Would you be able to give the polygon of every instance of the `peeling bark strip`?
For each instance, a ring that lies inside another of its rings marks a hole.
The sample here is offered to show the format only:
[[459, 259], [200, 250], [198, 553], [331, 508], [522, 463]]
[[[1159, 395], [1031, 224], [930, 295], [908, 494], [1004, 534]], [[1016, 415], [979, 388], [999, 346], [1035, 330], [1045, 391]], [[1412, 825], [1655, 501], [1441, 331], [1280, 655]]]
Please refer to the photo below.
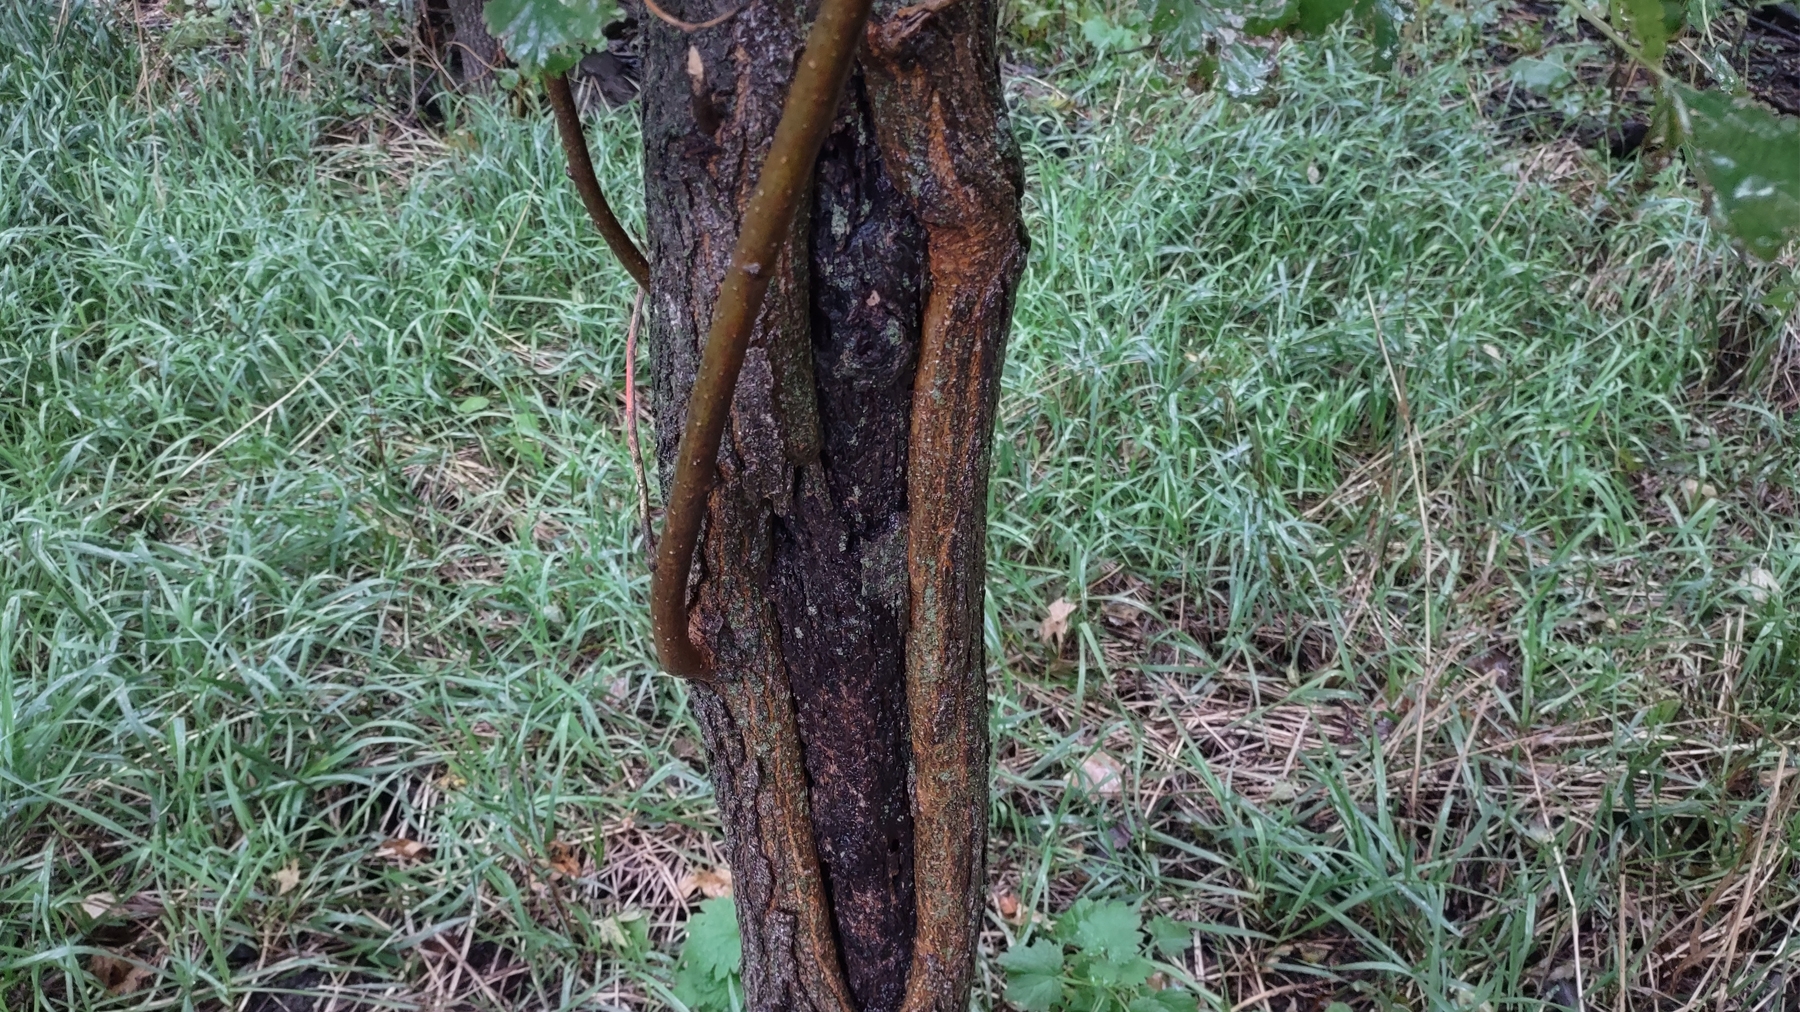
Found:
[[[776, 422], [768, 349], [787, 335], [808, 333], [806, 261], [783, 255], [761, 271], [767, 290], [730, 408], [730, 435], [717, 454], [722, 479], [703, 500], [706, 522], [697, 567], [701, 572], [691, 618], [693, 634], [707, 645], [715, 678], [691, 693], [726, 833], [744, 954], [744, 980], [751, 1009], [852, 1012], [854, 1003], [844, 981], [812, 827], [807, 783], [777, 617], [768, 598], [774, 501], [794, 478]], [[769, 149], [805, 26], [798, 3], [756, 2], [725, 24], [689, 35], [655, 20], [644, 20], [643, 108], [647, 223], [654, 271], [649, 301], [652, 395], [663, 487], [670, 489], [690, 391], [700, 373], [702, 343], [760, 163]], [[704, 0], [686, 0], [675, 13], [694, 22], [717, 16]], [[689, 635], [683, 586], [681, 639]]]
[[982, 905], [988, 803], [987, 705], [982, 635], [987, 482], [1004, 344], [1028, 243], [1021, 223], [1022, 165], [1007, 124], [995, 45], [997, 5], [991, 0], [931, 0], [916, 7], [880, 7], [867, 35], [864, 62], [884, 163], [927, 230], [929, 288], [914, 392], [908, 467], [910, 618], [906, 645], [907, 689], [913, 758], [914, 875], [931, 886], [918, 892], [916, 931], [903, 1008], [908, 1012], [960, 1012], [966, 1008]]

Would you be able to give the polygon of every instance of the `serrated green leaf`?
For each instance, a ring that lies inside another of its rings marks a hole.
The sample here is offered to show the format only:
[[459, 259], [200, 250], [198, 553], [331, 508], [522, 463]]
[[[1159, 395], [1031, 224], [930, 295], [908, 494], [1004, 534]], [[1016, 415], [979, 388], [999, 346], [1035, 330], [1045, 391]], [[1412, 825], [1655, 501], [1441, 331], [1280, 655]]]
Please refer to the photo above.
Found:
[[733, 981], [717, 979], [689, 963], [684, 963], [678, 967], [674, 977], [672, 994], [694, 1012], [730, 1012], [733, 1006]]
[[1062, 1003], [1064, 996], [1064, 986], [1056, 976], [1040, 973], [1024, 973], [1009, 976], [1005, 992], [1005, 1000], [1027, 1012], [1049, 1012]]
[[1142, 8], [1148, 19], [1150, 31], [1167, 50], [1189, 54], [1198, 54], [1207, 51], [1209, 41], [1219, 29], [1231, 27], [1221, 11], [1208, 3], [1197, 0], [1144, 0]]
[[1038, 939], [1025, 946], [1013, 946], [998, 958], [999, 964], [1009, 972], [1046, 974], [1053, 975], [1060, 974], [1063, 968], [1062, 946], [1048, 939]]
[[1790, 239], [1800, 236], [1800, 118], [1778, 116], [1716, 92], [1702, 92], [1678, 86], [1679, 98], [1684, 110], [1694, 168], [1710, 188], [1727, 231], [1742, 241], [1749, 251], [1764, 259], [1773, 259]]
[[573, 66], [586, 50], [605, 45], [601, 30], [616, 12], [616, 0], [487, 0], [484, 12], [489, 28], [503, 43], [507, 53], [526, 74], [559, 73]]
[[1119, 901], [1108, 901], [1083, 908], [1072, 908], [1070, 913], [1078, 917], [1071, 937], [1073, 943], [1084, 952], [1092, 955], [1121, 960], [1138, 955], [1141, 948], [1140, 915], [1133, 906]]
[[1303, 0], [1286, 0], [1281, 5], [1272, 7], [1265, 11], [1250, 12], [1244, 16], [1243, 30], [1246, 34], [1257, 37], [1265, 37], [1295, 25], [1300, 18]]
[[1405, 11], [1396, 0], [1356, 0], [1353, 8], [1357, 19], [1366, 34], [1373, 49], [1373, 64], [1376, 69], [1385, 71], [1392, 67], [1399, 51], [1402, 27], [1407, 19]]
[[1102, 15], [1095, 15], [1084, 20], [1081, 27], [1084, 39], [1091, 45], [1102, 51], [1125, 49], [1138, 45], [1140, 41], [1137, 33], [1128, 26], [1117, 24], [1112, 18]]
[[732, 899], [727, 896], [704, 901], [699, 912], [688, 920], [688, 937], [682, 953], [683, 964], [690, 963], [714, 979], [723, 981], [738, 972], [742, 958], [741, 942]]
[[1639, 43], [1643, 55], [1652, 65], [1661, 66], [1671, 29], [1667, 25], [1662, 0], [1617, 0], [1632, 33]]
[[1147, 927], [1155, 951], [1165, 959], [1176, 960], [1183, 956], [1192, 945], [1193, 926], [1159, 914], [1150, 921]]
[[1513, 83], [1537, 95], [1550, 96], [1562, 90], [1574, 81], [1574, 76], [1567, 66], [1553, 56], [1540, 57], [1525, 57], [1515, 60], [1507, 69], [1507, 76]]
[[1129, 1004], [1129, 1012], [1197, 1012], [1198, 1004], [1197, 997], [1188, 991], [1176, 989], [1167, 989], [1146, 994], [1135, 999]]
[[1271, 69], [1271, 62], [1265, 51], [1234, 41], [1220, 45], [1218, 55], [1218, 66], [1226, 93], [1236, 99], [1247, 99], [1261, 94], [1266, 87]]
[[1140, 955], [1132, 955], [1093, 959], [1082, 968], [1084, 975], [1095, 984], [1118, 990], [1134, 989], [1146, 983], [1155, 971], [1155, 965]]

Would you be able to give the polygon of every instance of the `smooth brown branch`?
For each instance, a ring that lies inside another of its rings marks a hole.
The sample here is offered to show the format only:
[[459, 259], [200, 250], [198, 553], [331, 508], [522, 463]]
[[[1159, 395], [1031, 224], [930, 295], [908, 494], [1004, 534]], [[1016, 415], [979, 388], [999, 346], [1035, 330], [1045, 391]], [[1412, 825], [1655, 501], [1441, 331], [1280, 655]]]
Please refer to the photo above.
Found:
[[649, 287], [650, 272], [647, 259], [613, 212], [602, 191], [590, 157], [578, 110], [565, 74], [555, 74], [545, 78], [546, 91], [557, 122], [571, 177], [593, 223], [618, 259], [642, 290]]
[[712, 678], [706, 661], [689, 637], [687, 607], [689, 576], [703, 516], [715, 478], [720, 441], [753, 326], [760, 311], [783, 244], [808, 186], [820, 147], [832, 121], [869, 14], [871, 0], [824, 0], [811, 28], [770, 146], [746, 209], [743, 224], [721, 287], [687, 410], [652, 581], [651, 612], [654, 638], [663, 668], [673, 674], [704, 681]]
[[644, 0], [645, 7], [653, 15], [664, 22], [685, 32], [691, 33], [716, 27], [736, 17], [744, 9], [742, 5], [712, 19], [698, 23], [688, 22], [675, 17], [664, 10], [652, 0]]

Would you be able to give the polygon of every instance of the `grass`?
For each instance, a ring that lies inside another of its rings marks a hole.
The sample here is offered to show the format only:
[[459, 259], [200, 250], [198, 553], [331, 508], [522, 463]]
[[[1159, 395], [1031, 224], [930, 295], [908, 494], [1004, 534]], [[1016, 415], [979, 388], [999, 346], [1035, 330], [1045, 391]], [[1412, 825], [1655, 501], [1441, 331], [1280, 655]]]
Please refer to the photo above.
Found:
[[[1449, 50], [1421, 49], [1405, 76], [1366, 75], [1345, 42], [1287, 46], [1272, 95], [1252, 104], [1184, 93], [1141, 57], [1080, 57], [1011, 81], [1029, 172], [1033, 259], [1019, 301], [996, 450], [988, 623], [998, 752], [990, 945], [998, 953], [1082, 896], [1123, 898], [1204, 924], [1183, 964], [1216, 1007], [1445, 1009], [1780, 1004], [1796, 967], [1794, 712], [1800, 693], [1791, 593], [1800, 565], [1800, 431], [1783, 386], [1800, 332], [1760, 300], [1794, 265], [1748, 265], [1713, 233], [1677, 159], [1608, 163], [1563, 142], [1513, 148], [1484, 116], [1493, 76]], [[647, 579], [619, 413], [630, 284], [586, 227], [547, 119], [468, 103], [431, 131], [401, 114], [414, 82], [383, 53], [381, 16], [328, 6], [136, 27], [81, 6], [7, 5], [0, 26], [0, 1007], [284, 1008], [277, 993], [335, 991], [387, 1007], [633, 1007], [665, 1001], [675, 945], [722, 851], [683, 686], [653, 671], [642, 604]], [[604, 116], [601, 170], [629, 209], [636, 159], [631, 115]], [[1084, 792], [1070, 774], [1111, 760], [1122, 779]], [[1073, 606], [1060, 632], [1043, 621], [1057, 600]]]

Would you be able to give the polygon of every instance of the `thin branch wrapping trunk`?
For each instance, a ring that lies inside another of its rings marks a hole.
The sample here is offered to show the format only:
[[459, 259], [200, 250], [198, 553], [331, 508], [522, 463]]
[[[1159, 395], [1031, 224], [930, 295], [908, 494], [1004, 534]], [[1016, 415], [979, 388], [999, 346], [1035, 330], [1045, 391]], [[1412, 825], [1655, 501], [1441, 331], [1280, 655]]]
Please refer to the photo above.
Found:
[[[870, 7], [870, 0], [823, 0], [785, 98], [775, 132], [748, 199], [728, 269], [711, 314], [712, 321], [687, 406], [651, 592], [651, 615], [658, 652], [665, 670], [689, 678], [711, 678], [711, 665], [689, 636], [687, 613], [689, 576], [705, 505], [712, 489], [724, 427], [751, 336], [779, 256], [792, 245], [795, 220], [819, 151], [838, 105]], [[777, 386], [785, 380], [779, 367], [770, 378]], [[783, 431], [784, 441], [794, 442], [791, 432]]]
[[[714, 678], [691, 693], [726, 834], [744, 955], [744, 980], [751, 1009], [845, 1012], [858, 1006], [845, 981], [823, 863], [839, 851], [815, 840], [811, 790], [820, 777], [807, 767], [798, 724], [812, 709], [796, 697], [786, 647], [800, 630], [784, 630], [772, 591], [783, 570], [772, 534], [785, 518], [803, 528], [794, 500], [800, 471], [825, 468], [820, 461], [799, 467], [791, 460], [778, 422], [771, 362], [783, 347], [811, 345], [810, 267], [805, 220], [796, 220], [778, 259], [763, 266], [769, 289], [749, 342], [718, 459], [721, 479], [706, 497], [688, 634], [706, 645]], [[653, 19], [644, 19], [643, 98], [647, 236], [656, 270], [648, 298], [653, 407], [662, 482], [669, 489], [686, 406], [700, 366], [704, 336], [760, 162], [771, 141], [806, 23], [799, 2], [754, 3], [724, 25], [689, 34]], [[702, 23], [722, 12], [706, 0], [684, 0], [675, 12], [681, 19]]]
[[[707, 652], [714, 675], [692, 692], [734, 866], [749, 1008], [873, 1012], [966, 1008], [982, 894], [987, 797], [986, 705], [981, 644], [986, 468], [1001, 352], [1024, 247], [1018, 221], [1019, 174], [1000, 102], [991, 5], [893, 10], [867, 32], [863, 68], [843, 103], [754, 325], [716, 459], [720, 478], [706, 498], [685, 632]], [[757, 0], [726, 26], [692, 33], [645, 21], [645, 173], [650, 246], [658, 270], [649, 293], [654, 402], [664, 488], [677, 464], [675, 440], [701, 361], [702, 338], [762, 153], [767, 150], [806, 16], [804, 0]], [[675, 16], [700, 24], [723, 13], [723, 3], [683, 0]]]

